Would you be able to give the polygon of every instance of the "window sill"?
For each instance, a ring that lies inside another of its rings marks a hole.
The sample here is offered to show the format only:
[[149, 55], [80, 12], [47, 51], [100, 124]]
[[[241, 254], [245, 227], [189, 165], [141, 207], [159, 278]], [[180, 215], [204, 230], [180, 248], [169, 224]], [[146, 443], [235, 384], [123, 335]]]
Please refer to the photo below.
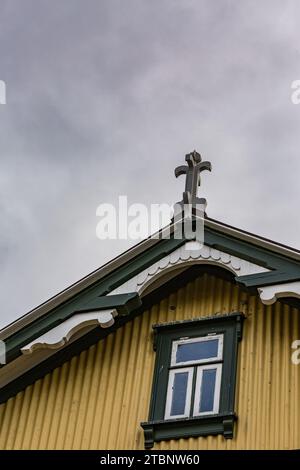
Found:
[[145, 444], [145, 448], [148, 449], [152, 448], [155, 442], [166, 440], [184, 438], [222, 434], [227, 439], [233, 439], [233, 432], [234, 422], [237, 418], [234, 413], [225, 414], [211, 415], [189, 418], [171, 420], [159, 421], [142, 422], [141, 425], [144, 430]]

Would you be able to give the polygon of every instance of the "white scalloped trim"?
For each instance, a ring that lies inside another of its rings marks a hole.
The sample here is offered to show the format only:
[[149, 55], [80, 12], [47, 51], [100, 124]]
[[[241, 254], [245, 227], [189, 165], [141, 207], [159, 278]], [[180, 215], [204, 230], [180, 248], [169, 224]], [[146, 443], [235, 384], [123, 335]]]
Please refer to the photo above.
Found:
[[267, 305], [270, 305], [276, 302], [276, 300], [283, 297], [287, 297], [300, 298], [300, 281], [296, 281], [294, 282], [286, 283], [269, 286], [258, 288], [259, 295], [262, 302]]
[[118, 313], [114, 310], [110, 309], [111, 310], [96, 311], [78, 314], [74, 315], [63, 322], [56, 327], [50, 330], [41, 336], [25, 346], [21, 350], [23, 354], [30, 354], [39, 349], [59, 349], [67, 343], [73, 335], [84, 328], [95, 325], [98, 325], [103, 328], [108, 328], [114, 324], [114, 317]]
[[138, 292], [140, 295], [154, 280], [167, 271], [188, 265], [203, 263], [217, 265], [227, 269], [238, 276], [249, 275], [259, 273], [268, 272], [269, 270], [251, 262], [204, 245], [200, 245], [198, 241], [189, 241], [182, 246], [138, 274], [131, 279], [108, 294], [112, 295], [130, 292]]

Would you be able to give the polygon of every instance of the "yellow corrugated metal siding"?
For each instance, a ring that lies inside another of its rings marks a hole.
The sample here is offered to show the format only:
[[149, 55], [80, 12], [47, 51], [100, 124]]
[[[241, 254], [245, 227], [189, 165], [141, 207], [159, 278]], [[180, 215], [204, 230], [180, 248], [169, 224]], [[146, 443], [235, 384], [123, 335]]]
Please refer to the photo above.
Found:
[[155, 444], [155, 449], [277, 449], [300, 448], [300, 414], [299, 399], [300, 367], [291, 363], [291, 342], [299, 337], [299, 310], [277, 303], [272, 306], [264, 306], [256, 296], [249, 296], [232, 283], [210, 275], [205, 274], [172, 294], [119, 330], [35, 383], [0, 407], [0, 449], [143, 449], [144, 441], [140, 422], [147, 420], [155, 356], [152, 347], [151, 331], [153, 323], [192, 318], [240, 310], [246, 314], [243, 339], [240, 345], [236, 397], [236, 410], [238, 417], [234, 440], [225, 440], [222, 436], [174, 440]]

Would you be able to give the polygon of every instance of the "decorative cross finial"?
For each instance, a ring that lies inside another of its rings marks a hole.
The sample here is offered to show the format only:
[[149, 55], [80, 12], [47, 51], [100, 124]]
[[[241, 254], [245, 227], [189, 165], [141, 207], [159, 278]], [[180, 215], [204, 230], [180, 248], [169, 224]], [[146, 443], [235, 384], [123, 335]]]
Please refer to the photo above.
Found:
[[188, 164], [180, 166], [175, 169], [175, 178], [185, 173], [186, 177], [185, 190], [183, 194], [183, 203], [191, 205], [194, 207], [197, 203], [200, 204], [206, 203], [205, 199], [197, 197], [197, 187], [200, 186], [200, 173], [205, 170], [211, 171], [211, 163], [207, 161], [202, 162], [202, 159], [200, 154], [194, 150], [192, 153], [187, 154], [185, 158]]

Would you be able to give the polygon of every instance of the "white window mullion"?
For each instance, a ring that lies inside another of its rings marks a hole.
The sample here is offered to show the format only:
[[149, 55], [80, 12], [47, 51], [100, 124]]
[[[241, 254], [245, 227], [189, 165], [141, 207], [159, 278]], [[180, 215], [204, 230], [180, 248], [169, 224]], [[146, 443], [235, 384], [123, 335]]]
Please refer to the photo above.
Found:
[[[210, 364], [212, 365], [198, 366], [197, 368], [197, 372], [195, 394], [193, 416], [200, 416], [205, 415], [216, 414], [219, 412], [220, 398], [221, 381], [222, 369], [222, 364]], [[203, 373], [208, 370], [216, 370], [215, 382], [213, 396], [213, 406], [211, 410], [207, 411], [200, 411], [200, 406], [202, 397], [203, 389]]]
[[[190, 368], [183, 368], [170, 370], [169, 375], [168, 387], [167, 392], [167, 397], [165, 411], [165, 419], [172, 419], [189, 417], [190, 413], [192, 389], [193, 375], [194, 368], [192, 367]], [[184, 409], [183, 413], [179, 414], [172, 413], [172, 408], [173, 400], [176, 400], [176, 396], [173, 394], [177, 392], [174, 387], [176, 376], [180, 374], [187, 374], [187, 381], [185, 398]]]

